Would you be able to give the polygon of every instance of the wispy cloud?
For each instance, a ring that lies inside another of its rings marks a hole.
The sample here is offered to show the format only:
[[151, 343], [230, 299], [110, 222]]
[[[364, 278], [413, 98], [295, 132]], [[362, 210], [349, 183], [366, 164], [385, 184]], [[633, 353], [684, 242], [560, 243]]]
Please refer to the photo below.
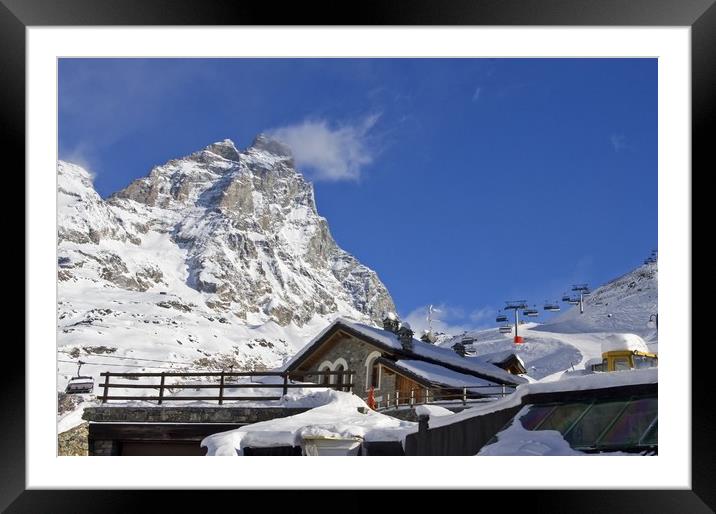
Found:
[[470, 313], [469, 318], [473, 323], [480, 324], [484, 323], [496, 313], [496, 311], [494, 308], [486, 306], [475, 310]]
[[482, 89], [481, 87], [477, 87], [474, 92], [472, 96], [472, 102], [476, 102], [479, 100], [481, 93]]
[[356, 122], [343, 124], [334, 124], [325, 119], [306, 120], [298, 124], [276, 128], [268, 131], [272, 136], [288, 145], [291, 149], [298, 166], [306, 169], [313, 180], [339, 181], [344, 180], [357, 180], [360, 176], [363, 168], [373, 162], [376, 153], [370, 142], [369, 137], [371, 131], [380, 118], [381, 113], [375, 113], [364, 117]]
[[72, 163], [80, 166], [88, 172], [93, 180], [94, 180], [96, 176], [95, 167], [92, 163], [96, 161], [93, 150], [86, 142], [82, 142], [70, 149], [61, 149], [59, 153], [59, 158], [64, 161]]
[[[468, 313], [463, 308], [444, 304], [433, 306], [432, 319], [432, 330], [454, 335], [467, 331], [487, 328], [493, 325], [488, 320], [495, 313], [495, 309], [487, 306], [476, 309]], [[428, 306], [423, 306], [415, 309], [408, 314], [405, 319], [411, 326], [415, 333], [419, 335], [430, 326], [428, 319]]]
[[628, 148], [625, 135], [619, 134], [612, 134], [610, 137], [610, 142], [613, 147], [615, 152], [619, 152], [624, 149]]

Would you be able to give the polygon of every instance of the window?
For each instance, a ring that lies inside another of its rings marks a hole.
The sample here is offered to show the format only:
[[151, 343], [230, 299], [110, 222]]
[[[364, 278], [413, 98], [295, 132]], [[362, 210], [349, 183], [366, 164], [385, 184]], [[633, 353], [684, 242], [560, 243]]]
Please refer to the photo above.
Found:
[[380, 386], [382, 378], [383, 368], [378, 362], [378, 358], [380, 358], [382, 354], [378, 351], [374, 351], [369, 354], [365, 361], [365, 391], [369, 391], [372, 386], [375, 390], [380, 389]]
[[564, 434], [564, 438], [568, 441], [573, 448], [593, 447], [600, 435], [622, 411], [626, 404], [624, 401], [609, 401], [594, 404], [575, 425], [569, 431]]
[[638, 355], [634, 355], [633, 359], [634, 363], [634, 368], [639, 369], [648, 368], [657, 366], [657, 359], [653, 357], [647, 356]]
[[657, 398], [644, 398], [631, 401], [616, 421], [601, 438], [597, 441], [598, 446], [619, 446], [626, 445], [633, 446], [638, 444], [644, 432], [648, 430], [655, 420], [657, 415]]
[[[327, 375], [318, 375], [317, 379], [317, 383], [321, 385], [326, 385], [326, 386], [330, 385], [331, 381], [331, 375], [325, 374]], [[331, 362], [325, 361], [319, 366], [318, 371], [321, 372], [327, 372], [331, 371]]]
[[658, 446], [658, 401], [656, 397], [638, 397], [622, 400], [598, 400], [593, 403], [576, 402], [560, 404], [530, 405], [528, 411], [521, 416], [520, 420], [526, 430], [558, 430], [571, 447], [583, 451], [617, 450], [640, 451], [646, 448], [652, 448]]
[[573, 404], [558, 405], [537, 428], [540, 430], [557, 430], [563, 433], [567, 431], [572, 425], [585, 411], [589, 407], [589, 403], [571, 403]]
[[381, 367], [376, 358], [371, 366], [370, 381], [370, 385], [375, 389], [380, 389], [380, 377]]
[[658, 441], [658, 421], [655, 421], [650, 428], [644, 435], [640, 441], [640, 445], [645, 446], [653, 446], [657, 445]]
[[534, 430], [552, 411], [555, 407], [552, 405], [543, 406], [539, 405], [530, 407], [529, 411], [520, 418], [521, 422], [525, 429], [530, 430]]
[[629, 359], [626, 357], [619, 357], [614, 359], [614, 371], [629, 370], [630, 368]]
[[[334, 377], [334, 383], [336, 386], [336, 390], [343, 390], [342, 384], [344, 383], [344, 375], [341, 373], [337, 373]], [[333, 371], [337, 372], [341, 372], [345, 370], [342, 364], [338, 364]]]

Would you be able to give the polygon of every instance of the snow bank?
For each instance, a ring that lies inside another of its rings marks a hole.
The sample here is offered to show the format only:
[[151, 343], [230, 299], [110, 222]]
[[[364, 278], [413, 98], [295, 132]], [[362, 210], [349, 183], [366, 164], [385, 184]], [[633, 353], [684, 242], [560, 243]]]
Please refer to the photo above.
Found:
[[207, 448], [209, 456], [231, 456], [242, 455], [245, 447], [300, 446], [306, 437], [359, 438], [370, 441], [381, 441], [400, 440], [405, 433], [414, 431], [416, 423], [396, 419], [371, 410], [361, 399], [351, 393], [332, 391], [326, 391], [329, 403], [297, 415], [248, 425], [235, 430], [214, 434], [202, 440], [201, 446]]
[[415, 408], [415, 411], [418, 416], [428, 415], [430, 418], [435, 417], [439, 417], [453, 415], [453, 412], [443, 407], [436, 405], [431, 405], [420, 405]]
[[559, 431], [553, 430], [530, 431], [525, 429], [519, 420], [530, 408], [525, 406], [514, 419], [508, 428], [498, 433], [496, 442], [485, 446], [478, 452], [477, 456], [558, 456], [583, 456], [587, 454], [572, 449], [569, 444], [562, 436]]
[[613, 334], [607, 337], [605, 341], [602, 344], [602, 353], [613, 351], [626, 350], [630, 351], [649, 352], [646, 342], [639, 335], [628, 333], [622, 334]]

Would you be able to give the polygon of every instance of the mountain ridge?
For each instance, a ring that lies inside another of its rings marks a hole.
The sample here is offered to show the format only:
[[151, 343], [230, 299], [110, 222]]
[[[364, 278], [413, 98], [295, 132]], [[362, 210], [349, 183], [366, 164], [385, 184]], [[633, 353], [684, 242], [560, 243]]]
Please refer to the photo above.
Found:
[[[376, 273], [340, 247], [332, 238], [327, 220], [317, 212], [312, 184], [296, 169], [287, 147], [260, 134], [248, 148], [239, 151], [231, 140], [218, 141], [188, 155], [165, 162], [104, 200], [94, 189], [90, 172], [75, 164], [58, 160], [58, 352], [75, 356], [97, 355], [93, 350], [101, 347], [105, 365], [111, 361], [108, 356], [140, 359], [128, 365], [142, 366], [141, 357], [187, 363], [203, 360], [227, 362], [251, 368], [277, 365], [338, 315], [375, 324], [386, 311], [396, 310], [392, 298]], [[72, 366], [63, 366], [63, 373], [72, 373]]]

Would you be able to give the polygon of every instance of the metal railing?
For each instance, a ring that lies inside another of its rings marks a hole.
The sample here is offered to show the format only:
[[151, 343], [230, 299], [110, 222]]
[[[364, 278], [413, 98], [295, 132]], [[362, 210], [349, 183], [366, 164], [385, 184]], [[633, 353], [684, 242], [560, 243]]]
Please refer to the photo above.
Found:
[[[278, 372], [273, 371], [249, 372], [172, 372], [150, 373], [125, 373], [103, 372], [99, 375], [105, 378], [104, 383], [98, 385], [104, 389], [101, 398], [103, 403], [113, 400], [129, 401], [133, 400], [148, 401], [156, 401], [159, 405], [167, 401], [217, 401], [221, 405], [225, 401], [259, 401], [278, 400], [288, 393], [288, 389], [323, 389], [327, 388], [349, 392], [353, 390], [353, 371], [344, 371]], [[246, 396], [234, 395], [225, 395], [228, 389], [281, 389], [281, 396], [273, 395]], [[214, 396], [167, 396], [166, 393], [186, 389], [218, 389], [218, 395]], [[123, 389], [141, 389], [158, 390], [156, 395], [109, 395], [112, 388]], [[282, 377], [281, 383], [239, 382], [235, 380], [246, 377]], [[318, 384], [301, 382], [296, 384], [296, 378], [307, 376], [327, 377], [329, 383]], [[110, 382], [112, 377], [119, 379], [139, 380], [143, 378], [159, 379], [159, 383], [140, 383]], [[168, 382], [168, 379], [189, 378], [208, 378], [217, 380], [209, 382]], [[348, 381], [343, 380], [347, 375]], [[330, 377], [335, 377], [332, 382]]]
[[460, 388], [439, 387], [423, 388], [412, 388], [408, 391], [394, 390], [386, 393], [382, 396], [375, 398], [376, 410], [385, 410], [407, 406], [411, 407], [415, 405], [426, 404], [438, 405], [442, 404], [451, 405], [458, 404], [479, 403], [497, 398], [502, 398], [515, 391], [516, 385], [500, 385], [471, 386]]

